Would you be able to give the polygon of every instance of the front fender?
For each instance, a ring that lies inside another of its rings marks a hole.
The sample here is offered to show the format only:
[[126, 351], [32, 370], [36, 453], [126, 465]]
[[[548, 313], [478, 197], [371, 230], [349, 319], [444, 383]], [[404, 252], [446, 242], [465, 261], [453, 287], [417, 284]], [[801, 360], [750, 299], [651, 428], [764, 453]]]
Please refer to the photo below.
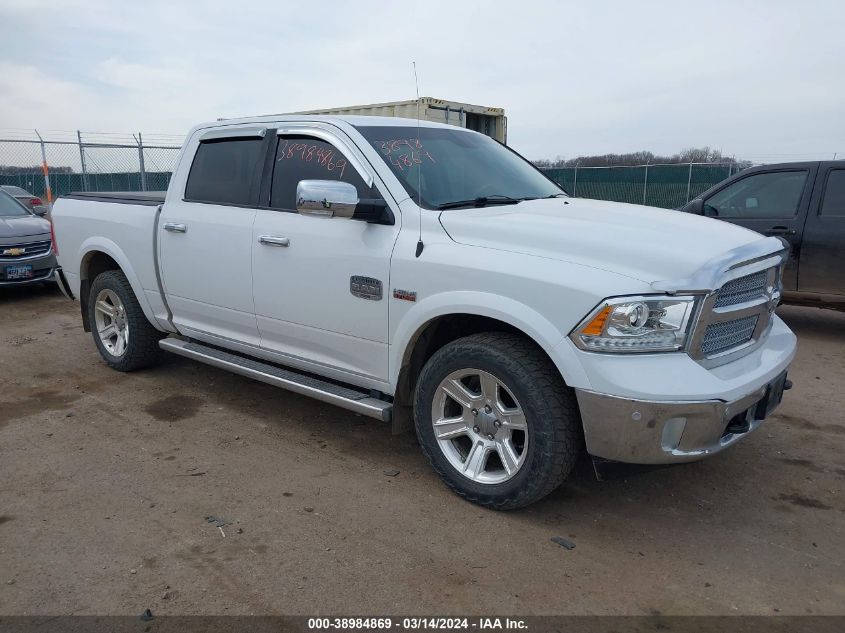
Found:
[[488, 317], [501, 321], [521, 331], [541, 347], [552, 360], [566, 383], [572, 387], [589, 388], [589, 382], [581, 364], [575, 356], [571, 346], [560, 345], [566, 334], [561, 332], [545, 317], [525, 304], [497, 294], [474, 291], [450, 291], [424, 297], [403, 315], [393, 330], [389, 362], [390, 384], [395, 389], [398, 384], [399, 375], [408, 347], [416, 341], [419, 334], [430, 322], [439, 317], [460, 314]]

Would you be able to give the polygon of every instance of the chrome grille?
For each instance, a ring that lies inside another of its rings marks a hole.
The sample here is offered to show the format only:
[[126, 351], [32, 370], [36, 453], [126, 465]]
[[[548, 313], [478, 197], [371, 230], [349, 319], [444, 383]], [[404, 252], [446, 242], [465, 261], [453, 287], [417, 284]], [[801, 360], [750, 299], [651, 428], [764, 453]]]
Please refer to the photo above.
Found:
[[4, 261], [28, 258], [44, 255], [50, 252], [51, 248], [51, 240], [33, 242], [21, 244], [0, 245], [0, 260]]
[[701, 353], [708, 355], [717, 354], [749, 342], [752, 338], [760, 315], [753, 315], [746, 317], [707, 325], [700, 347]]
[[768, 270], [764, 270], [735, 279], [724, 284], [717, 294], [717, 298], [714, 307], [719, 308], [735, 305], [756, 299], [765, 295], [767, 286]]
[[[706, 367], [715, 367], [751, 352], [765, 336], [771, 324], [773, 309], [780, 291], [780, 273], [782, 263], [730, 279], [703, 299], [699, 317], [692, 335], [690, 354]], [[735, 270], [739, 267], [734, 265], [730, 270]]]

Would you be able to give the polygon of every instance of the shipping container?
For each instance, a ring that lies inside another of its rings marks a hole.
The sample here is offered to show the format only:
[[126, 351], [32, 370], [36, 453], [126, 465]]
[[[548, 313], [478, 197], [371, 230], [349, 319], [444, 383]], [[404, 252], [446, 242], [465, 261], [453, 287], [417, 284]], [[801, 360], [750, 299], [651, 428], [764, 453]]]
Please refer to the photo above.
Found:
[[[507, 140], [507, 119], [503, 108], [481, 106], [423, 96], [419, 101], [419, 115], [422, 120], [451, 124], [473, 130], [489, 136], [504, 144]], [[385, 116], [417, 119], [417, 99], [384, 103], [297, 112], [291, 114], [307, 114]]]

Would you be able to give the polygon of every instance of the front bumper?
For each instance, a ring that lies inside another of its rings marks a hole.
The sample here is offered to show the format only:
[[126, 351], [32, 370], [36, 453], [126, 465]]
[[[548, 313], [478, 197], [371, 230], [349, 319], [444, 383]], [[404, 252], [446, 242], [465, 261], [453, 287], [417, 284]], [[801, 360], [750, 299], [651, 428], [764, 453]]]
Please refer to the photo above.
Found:
[[[43, 256], [18, 260], [14, 259], [4, 259], [0, 260], [0, 286], [15, 286], [52, 281], [57, 265], [55, 254], [51, 251]], [[7, 279], [5, 272], [7, 266], [15, 266], [18, 265], [31, 265], [34, 274], [32, 278], [26, 279]]]
[[[759, 405], [766, 396], [768, 388], [784, 375], [795, 353], [795, 337], [777, 317], [773, 330], [761, 347], [747, 356], [709, 371], [684, 354], [630, 358], [616, 357], [616, 364], [621, 364], [624, 371], [595, 371], [600, 368], [608, 370], [609, 355], [584, 354], [581, 359], [593, 380], [593, 389], [576, 389], [588, 452], [593, 456], [615, 461], [639, 464], [662, 464], [695, 461], [716, 453], [735, 443], [762, 424]], [[595, 389], [599, 376], [608, 381]]]

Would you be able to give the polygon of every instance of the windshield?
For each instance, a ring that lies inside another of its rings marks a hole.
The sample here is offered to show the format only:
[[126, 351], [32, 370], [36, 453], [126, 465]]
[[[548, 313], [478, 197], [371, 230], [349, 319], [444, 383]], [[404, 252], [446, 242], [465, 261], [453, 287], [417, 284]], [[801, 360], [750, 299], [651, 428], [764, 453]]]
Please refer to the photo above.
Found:
[[0, 192], [0, 217], [4, 217], [27, 216], [31, 215], [27, 209], [18, 202], [11, 196], [1, 191]]
[[422, 206], [431, 209], [437, 209], [443, 206], [468, 207], [500, 203], [516, 203], [522, 200], [566, 195], [561, 189], [521, 156], [487, 136], [454, 128], [403, 126], [356, 126], [359, 131], [375, 148], [412, 198], [416, 198], [420, 194]]

